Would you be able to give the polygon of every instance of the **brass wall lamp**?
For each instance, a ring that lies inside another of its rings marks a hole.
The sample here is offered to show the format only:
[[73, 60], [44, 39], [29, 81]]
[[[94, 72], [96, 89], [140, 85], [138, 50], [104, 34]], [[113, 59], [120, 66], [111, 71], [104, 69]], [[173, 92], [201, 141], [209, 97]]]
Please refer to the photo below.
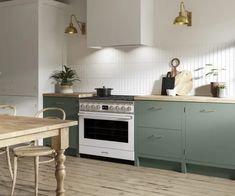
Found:
[[192, 25], [192, 13], [186, 10], [184, 4], [184, 2], [181, 2], [180, 7], [180, 9], [179, 16], [176, 17], [174, 21], [174, 24], [181, 25], [193, 26]]
[[74, 27], [73, 22], [73, 17], [76, 22], [82, 34], [82, 35], [86, 34], [86, 24], [83, 22], [79, 21], [75, 15], [73, 13], [70, 17], [70, 22], [69, 26], [65, 29], [65, 33], [68, 34], [77, 34], [78, 32], [76, 28]]

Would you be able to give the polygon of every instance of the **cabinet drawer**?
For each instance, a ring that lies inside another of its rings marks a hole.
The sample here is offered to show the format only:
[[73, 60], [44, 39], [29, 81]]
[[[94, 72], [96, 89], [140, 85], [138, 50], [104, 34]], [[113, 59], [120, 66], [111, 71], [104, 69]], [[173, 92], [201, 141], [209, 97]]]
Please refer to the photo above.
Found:
[[140, 154], [158, 157], [163, 157], [168, 158], [179, 159], [181, 156], [181, 131], [175, 130], [167, 130], [148, 128], [138, 127], [138, 154]]
[[181, 129], [181, 120], [182, 118], [183, 108], [181, 103], [170, 102], [152, 101], [137, 101], [135, 105], [136, 120], [136, 124], [139, 126], [148, 127], [160, 128], [165, 129]]

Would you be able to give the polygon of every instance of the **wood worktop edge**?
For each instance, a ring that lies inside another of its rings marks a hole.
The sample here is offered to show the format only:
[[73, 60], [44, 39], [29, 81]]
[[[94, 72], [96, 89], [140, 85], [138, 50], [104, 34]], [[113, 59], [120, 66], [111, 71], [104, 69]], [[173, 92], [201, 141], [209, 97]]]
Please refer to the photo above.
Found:
[[199, 96], [172, 96], [154, 95], [150, 95], [148, 96], [135, 96], [135, 100], [138, 101], [140, 100], [145, 101], [165, 101], [182, 102], [189, 102], [206, 103], [235, 103], [235, 97], [219, 98], [215, 97]]

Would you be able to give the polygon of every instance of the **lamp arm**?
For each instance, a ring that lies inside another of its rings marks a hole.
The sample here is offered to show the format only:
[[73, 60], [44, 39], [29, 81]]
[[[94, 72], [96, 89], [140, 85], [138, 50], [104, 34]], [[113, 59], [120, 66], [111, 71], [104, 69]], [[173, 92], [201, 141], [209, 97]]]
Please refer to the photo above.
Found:
[[76, 16], [73, 14], [71, 14], [70, 19], [71, 24], [72, 22], [73, 17], [74, 18], [76, 22], [77, 23], [80, 30], [82, 34], [85, 34], [85, 23], [78, 20]]
[[185, 9], [184, 2], [181, 2], [180, 5], [180, 13], [181, 13], [185, 16], [187, 16], [187, 10]]

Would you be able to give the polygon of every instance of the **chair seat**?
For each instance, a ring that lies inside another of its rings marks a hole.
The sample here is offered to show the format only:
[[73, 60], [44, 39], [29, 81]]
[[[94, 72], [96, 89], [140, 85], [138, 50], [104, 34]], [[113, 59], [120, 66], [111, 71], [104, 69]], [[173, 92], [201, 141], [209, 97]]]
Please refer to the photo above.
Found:
[[43, 156], [50, 155], [56, 152], [55, 151], [55, 150], [49, 147], [43, 146], [20, 146], [22, 147], [18, 147], [13, 149], [15, 156], [21, 157], [19, 156], [26, 157]]

